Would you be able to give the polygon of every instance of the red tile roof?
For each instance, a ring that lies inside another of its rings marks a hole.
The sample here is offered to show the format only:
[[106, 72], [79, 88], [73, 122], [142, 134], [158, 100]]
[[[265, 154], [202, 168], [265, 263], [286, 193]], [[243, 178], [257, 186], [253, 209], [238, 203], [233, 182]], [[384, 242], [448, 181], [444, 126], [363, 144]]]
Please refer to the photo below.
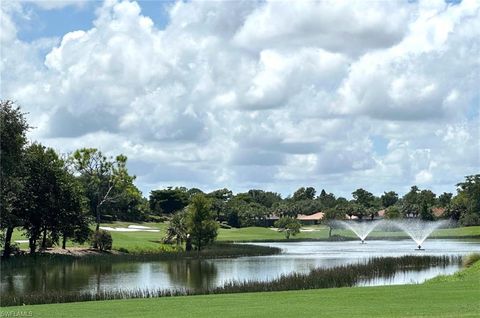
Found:
[[315, 221], [322, 220], [324, 216], [324, 213], [322, 212], [318, 212], [311, 215], [307, 215], [299, 214], [297, 217], [298, 220], [302, 220], [304, 221], [311, 220]]

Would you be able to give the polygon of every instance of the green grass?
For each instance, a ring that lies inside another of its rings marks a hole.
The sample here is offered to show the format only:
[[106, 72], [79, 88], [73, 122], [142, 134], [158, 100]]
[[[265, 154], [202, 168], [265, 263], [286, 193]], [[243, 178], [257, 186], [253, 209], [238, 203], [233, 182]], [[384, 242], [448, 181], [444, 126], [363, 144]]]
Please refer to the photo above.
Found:
[[[275, 231], [269, 228], [257, 227], [250, 227], [246, 228], [219, 229], [219, 233], [218, 240], [223, 241], [262, 241], [273, 240], [271, 241], [285, 240], [285, 237], [283, 233]], [[480, 226], [474, 226], [470, 227], [463, 227], [437, 230], [432, 234], [431, 238], [457, 238], [480, 237]], [[312, 229], [315, 231], [307, 232], [302, 232], [291, 238], [294, 240], [302, 240], [327, 239], [329, 230], [327, 226], [321, 225], [316, 225], [314, 226], [305, 226], [304, 229]], [[369, 235], [369, 238], [408, 238], [407, 234], [401, 231], [392, 232], [374, 231]], [[334, 229], [331, 235], [339, 235], [348, 238], [355, 238], [355, 235], [351, 231], [342, 229]]]
[[[159, 232], [111, 232], [113, 240], [113, 249], [123, 249], [127, 250], [131, 253], [152, 253], [171, 250], [170, 246], [161, 243], [167, 224], [165, 223], [139, 223], [139, 225], [148, 226], [161, 231]], [[283, 233], [268, 228], [258, 227], [237, 228], [228, 229], [219, 229], [218, 241], [232, 241], [237, 242], [260, 241], [284, 241], [285, 237]], [[434, 232], [432, 238], [457, 238], [480, 237], [480, 226], [473, 226], [471, 227], [465, 227], [446, 229], [440, 229]], [[314, 226], [306, 226], [305, 229], [313, 229], [316, 231], [308, 232], [302, 232], [291, 238], [294, 240], [324, 240], [328, 238], [328, 227], [321, 225]], [[388, 232], [374, 231], [368, 238], [407, 238], [406, 234], [402, 232]], [[341, 229], [334, 229], [332, 234], [350, 238], [355, 238], [354, 234], [350, 231]], [[117, 227], [125, 227], [136, 223], [126, 222], [114, 222], [116, 223], [102, 224], [102, 226]], [[13, 240], [24, 240], [26, 239], [20, 230], [15, 230], [13, 236]], [[67, 247], [78, 246], [83, 246], [87, 248], [88, 244], [80, 245], [68, 242]], [[20, 247], [24, 249], [28, 249], [28, 243], [21, 243]]]
[[254, 317], [418, 317], [480, 317], [480, 295], [480, 261], [474, 265], [461, 272], [446, 278], [438, 278], [420, 285], [412, 285], [342, 288], [299, 291], [191, 296], [149, 299], [135, 299], [27, 306], [2, 308], [1, 312], [30, 312], [35, 317], [113, 317]]

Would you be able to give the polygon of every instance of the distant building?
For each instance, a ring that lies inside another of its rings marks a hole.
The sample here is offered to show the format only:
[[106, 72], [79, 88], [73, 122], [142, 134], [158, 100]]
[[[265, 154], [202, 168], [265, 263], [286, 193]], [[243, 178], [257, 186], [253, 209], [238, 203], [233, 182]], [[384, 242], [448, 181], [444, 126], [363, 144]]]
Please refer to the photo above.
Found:
[[446, 211], [446, 209], [442, 207], [433, 207], [432, 210], [433, 215], [437, 218], [443, 217]]
[[379, 210], [377, 213], [378, 217], [380, 218], [384, 218], [385, 216], [386, 209], [381, 209], [383, 210]]
[[279, 218], [277, 215], [271, 214], [265, 218], [265, 226], [268, 227], [273, 227], [275, 222], [280, 219]]
[[324, 217], [324, 213], [322, 212], [318, 212], [311, 215], [306, 215], [300, 214], [297, 216], [297, 220], [303, 225], [312, 225], [319, 224], [322, 220]]

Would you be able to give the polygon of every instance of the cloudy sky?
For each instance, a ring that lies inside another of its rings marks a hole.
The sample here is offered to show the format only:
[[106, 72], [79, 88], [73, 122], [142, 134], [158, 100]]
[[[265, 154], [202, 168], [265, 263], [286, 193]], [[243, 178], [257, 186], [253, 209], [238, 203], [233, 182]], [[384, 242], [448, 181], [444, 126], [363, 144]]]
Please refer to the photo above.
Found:
[[220, 1], [159, 2], [155, 1], [1, 1], [1, 99], [15, 99], [25, 110], [34, 129], [30, 137], [62, 152], [68, 152], [81, 147], [96, 147], [109, 154], [124, 153], [129, 157], [129, 170], [137, 175], [137, 184], [146, 196], [151, 189], [174, 185], [182, 185], [210, 190], [227, 187], [237, 192], [256, 187], [288, 195], [300, 186], [312, 186], [349, 197], [360, 186], [377, 194], [392, 189], [402, 194], [413, 184], [439, 192], [453, 191], [464, 176], [480, 172], [480, 1], [324, 1], [320, 2]]

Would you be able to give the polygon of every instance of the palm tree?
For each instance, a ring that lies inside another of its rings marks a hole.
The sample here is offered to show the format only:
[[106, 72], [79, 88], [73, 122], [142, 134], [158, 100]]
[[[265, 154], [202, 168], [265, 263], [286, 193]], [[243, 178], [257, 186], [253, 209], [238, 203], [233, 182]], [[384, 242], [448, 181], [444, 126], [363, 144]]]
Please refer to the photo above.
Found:
[[166, 233], [164, 240], [165, 243], [171, 243], [175, 241], [177, 245], [181, 244], [185, 241], [187, 237], [186, 214], [183, 210], [174, 214], [170, 220], [169, 224], [167, 228]]

